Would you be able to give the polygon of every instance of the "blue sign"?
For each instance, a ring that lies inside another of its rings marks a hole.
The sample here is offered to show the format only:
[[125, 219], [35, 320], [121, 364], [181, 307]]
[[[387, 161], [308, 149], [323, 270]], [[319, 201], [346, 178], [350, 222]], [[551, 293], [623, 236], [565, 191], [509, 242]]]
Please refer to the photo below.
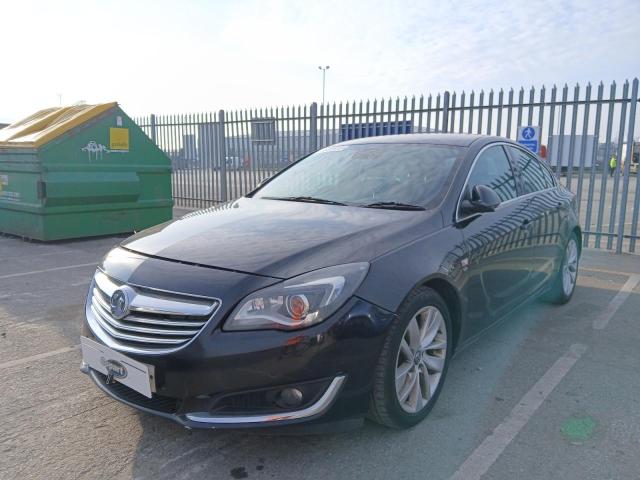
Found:
[[527, 127], [523, 129], [522, 134], [523, 139], [530, 140], [534, 139], [536, 135], [535, 130], [531, 127]]
[[539, 137], [540, 127], [536, 126], [519, 126], [518, 129], [518, 135], [517, 142], [534, 153], [538, 155], [540, 148], [540, 144]]
[[538, 145], [538, 141], [535, 140], [531, 141], [522, 140], [518, 142], [520, 144], [531, 151], [537, 154], [539, 150]]

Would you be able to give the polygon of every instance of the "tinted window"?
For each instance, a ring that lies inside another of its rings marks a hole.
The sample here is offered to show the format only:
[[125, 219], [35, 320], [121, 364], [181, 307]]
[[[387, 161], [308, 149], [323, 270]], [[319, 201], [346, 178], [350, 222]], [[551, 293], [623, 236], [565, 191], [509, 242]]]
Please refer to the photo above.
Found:
[[456, 162], [464, 153], [466, 149], [459, 147], [418, 144], [366, 144], [342, 146], [338, 145], [321, 150], [302, 160], [269, 182], [254, 195], [258, 198], [270, 197], [280, 198], [284, 197], [307, 196], [359, 205], [377, 202], [396, 202], [424, 206], [439, 202], [451, 179]]
[[525, 194], [554, 187], [553, 179], [550, 173], [540, 162], [537, 158], [520, 149], [512, 147], [508, 147], [515, 157], [518, 168], [522, 178], [524, 193]]
[[501, 146], [495, 146], [487, 149], [478, 157], [474, 165], [468, 181], [468, 187], [472, 188], [476, 185], [482, 184], [490, 187], [495, 190], [502, 202], [516, 197], [517, 195], [515, 179], [507, 155]]

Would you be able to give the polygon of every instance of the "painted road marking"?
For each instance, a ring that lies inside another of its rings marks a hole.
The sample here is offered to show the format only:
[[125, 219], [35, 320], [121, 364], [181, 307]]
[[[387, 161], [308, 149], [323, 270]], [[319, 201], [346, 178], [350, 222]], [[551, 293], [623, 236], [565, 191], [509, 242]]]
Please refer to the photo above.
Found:
[[538, 381], [522, 398], [512, 410], [507, 418], [494, 429], [493, 433], [484, 440], [461, 465], [451, 478], [453, 480], [478, 480], [484, 475], [513, 440], [553, 390], [567, 374], [582, 355], [588, 349], [585, 345], [575, 344], [570, 347], [568, 352], [557, 360]]
[[20, 365], [34, 361], [65, 353], [71, 352], [79, 349], [81, 345], [73, 345], [73, 346], [61, 348], [59, 349], [34, 355], [27, 357], [2, 363], [0, 363], [0, 369], [8, 368]]
[[[461, 465], [451, 478], [455, 480], [469, 480], [480, 479], [489, 469], [527, 423], [535, 412], [587, 349], [585, 345], [575, 344], [570, 347], [569, 352], [559, 359], [524, 396], [503, 422], [494, 429], [493, 433], [484, 440]], [[640, 282], [640, 275], [613, 271], [606, 271], [598, 269], [584, 269], [591, 271], [597, 271], [624, 275], [629, 277], [626, 282], [599, 317], [593, 321], [593, 329], [603, 330], [617, 311]]]
[[2, 257], [2, 261], [14, 260], [25, 257], [31, 258], [36, 257], [40, 257], [58, 255], [66, 255], [77, 254], [77, 252], [72, 250], [60, 250], [62, 251], [57, 251], [42, 253], [33, 254], [16, 256], [17, 255], [6, 256], [8, 257]]
[[627, 276], [627, 277], [632, 275], [635, 273], [629, 272], [625, 272], [616, 270], [612, 270], [597, 268], [589, 268], [581, 266], [579, 268], [580, 271], [584, 271], [608, 274], [622, 276]]
[[605, 329], [611, 319], [629, 296], [634, 289], [640, 282], [640, 275], [634, 274], [635, 275], [630, 275], [627, 281], [613, 299], [609, 303], [606, 309], [594, 320], [592, 325], [594, 329], [599, 330]]
[[3, 279], [13, 278], [35, 274], [44, 273], [55, 271], [78, 268], [93, 266], [95, 267], [98, 264], [95, 262], [91, 263], [66, 266], [49, 268], [49, 269], [38, 270], [26, 272], [3, 275], [0, 276], [0, 280]]

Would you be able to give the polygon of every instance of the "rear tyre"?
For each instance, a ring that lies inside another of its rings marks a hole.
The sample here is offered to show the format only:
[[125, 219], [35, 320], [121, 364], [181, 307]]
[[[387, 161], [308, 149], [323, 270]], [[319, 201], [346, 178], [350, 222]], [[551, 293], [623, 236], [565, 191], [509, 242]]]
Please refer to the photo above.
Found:
[[399, 317], [388, 333], [374, 376], [374, 386], [371, 398], [369, 415], [371, 419], [383, 425], [396, 428], [408, 428], [418, 423], [425, 418], [435, 403], [443, 385], [452, 352], [452, 337], [453, 333], [449, 312], [445, 302], [439, 294], [430, 288], [420, 288], [411, 293], [401, 306], [398, 312]]
[[555, 304], [565, 304], [570, 301], [575, 289], [577, 279], [579, 264], [579, 254], [578, 239], [576, 234], [572, 233], [566, 244], [561, 265], [559, 270], [554, 280], [551, 288], [545, 298], [549, 302]]

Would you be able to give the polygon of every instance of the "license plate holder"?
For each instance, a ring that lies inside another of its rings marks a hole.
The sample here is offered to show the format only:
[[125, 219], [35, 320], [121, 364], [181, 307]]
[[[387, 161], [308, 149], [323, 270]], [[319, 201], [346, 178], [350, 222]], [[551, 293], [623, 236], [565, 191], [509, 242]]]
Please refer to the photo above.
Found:
[[155, 391], [154, 380], [154, 367], [132, 359], [104, 345], [98, 343], [86, 337], [81, 337], [81, 345], [83, 360], [89, 367], [107, 376], [107, 377], [125, 385], [148, 398], [152, 398], [152, 392]]

